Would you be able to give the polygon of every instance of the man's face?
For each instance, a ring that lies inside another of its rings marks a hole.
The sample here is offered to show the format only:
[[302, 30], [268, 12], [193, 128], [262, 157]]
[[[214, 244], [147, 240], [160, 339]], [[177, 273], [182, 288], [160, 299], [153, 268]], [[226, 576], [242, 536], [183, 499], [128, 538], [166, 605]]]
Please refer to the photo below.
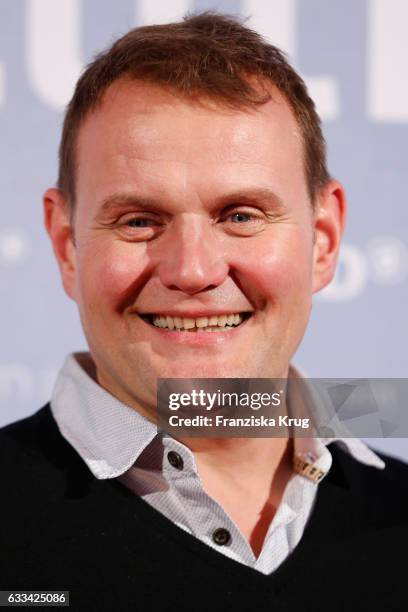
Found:
[[[315, 276], [314, 220], [305, 177], [301, 135], [287, 101], [274, 89], [273, 100], [253, 111], [231, 111], [214, 105], [210, 108], [186, 102], [156, 86], [122, 80], [109, 87], [101, 106], [88, 117], [80, 129], [77, 154], [75, 237], [71, 271], [63, 281], [67, 291], [76, 300], [100, 384], [131, 406], [154, 407], [157, 377], [285, 377], [289, 363], [305, 331], [310, 312], [312, 292], [321, 286]], [[169, 329], [181, 322], [194, 329]], [[209, 322], [222, 331], [206, 331]], [[226, 315], [236, 315], [226, 319], [232, 326], [223, 327]]]

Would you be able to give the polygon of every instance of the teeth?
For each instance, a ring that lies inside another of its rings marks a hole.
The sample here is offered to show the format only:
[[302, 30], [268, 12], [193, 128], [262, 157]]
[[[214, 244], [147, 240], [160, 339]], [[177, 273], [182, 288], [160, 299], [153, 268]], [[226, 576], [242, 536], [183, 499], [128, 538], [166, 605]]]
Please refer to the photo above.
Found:
[[166, 328], [170, 330], [177, 329], [192, 330], [197, 331], [197, 329], [209, 332], [216, 331], [220, 331], [224, 328], [239, 325], [243, 320], [243, 316], [239, 313], [235, 313], [231, 314], [218, 316], [214, 315], [207, 317], [190, 318], [174, 317], [167, 315], [153, 315], [152, 317], [154, 326], [161, 328]]
[[208, 326], [208, 318], [206, 317], [200, 317], [196, 319], [195, 323], [197, 328], [204, 328]]

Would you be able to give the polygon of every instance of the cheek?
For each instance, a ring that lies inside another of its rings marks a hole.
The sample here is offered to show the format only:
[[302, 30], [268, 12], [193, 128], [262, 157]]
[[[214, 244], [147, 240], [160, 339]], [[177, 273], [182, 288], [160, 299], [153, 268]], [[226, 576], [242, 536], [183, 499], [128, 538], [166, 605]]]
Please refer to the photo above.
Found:
[[115, 242], [110, 244], [98, 245], [90, 245], [82, 250], [79, 262], [79, 272], [78, 276], [79, 288], [84, 308], [95, 310], [114, 309], [119, 311], [125, 306], [128, 299], [134, 300], [135, 295], [144, 275], [148, 263], [144, 246], [121, 242]]
[[287, 301], [291, 299], [296, 300], [311, 293], [312, 271], [312, 242], [306, 236], [297, 234], [281, 240], [276, 239], [249, 250], [242, 259], [242, 271], [246, 270], [246, 276], [251, 278], [253, 286], [257, 288], [260, 299], [278, 303]]

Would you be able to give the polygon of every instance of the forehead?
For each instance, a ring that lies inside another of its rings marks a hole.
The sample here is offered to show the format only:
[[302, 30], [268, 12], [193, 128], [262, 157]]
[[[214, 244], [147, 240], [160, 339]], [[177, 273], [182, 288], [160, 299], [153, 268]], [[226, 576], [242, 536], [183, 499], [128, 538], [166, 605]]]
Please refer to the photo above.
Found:
[[78, 193], [83, 182], [89, 182], [90, 177], [102, 174], [93, 185], [94, 190], [101, 186], [101, 180], [128, 179], [130, 174], [136, 175], [142, 171], [145, 181], [152, 167], [165, 169], [167, 178], [182, 170], [189, 178], [198, 178], [212, 171], [215, 181], [224, 171], [224, 180], [238, 180], [235, 175], [258, 171], [261, 175], [270, 172], [288, 179], [297, 177], [304, 181], [303, 147], [300, 129], [284, 96], [275, 88], [271, 88], [271, 100], [261, 106], [248, 110], [232, 110], [213, 102], [203, 104], [184, 99], [156, 85], [143, 82], [121, 79], [112, 84], [105, 93], [100, 105], [86, 119], [80, 129], [77, 144], [77, 183]]

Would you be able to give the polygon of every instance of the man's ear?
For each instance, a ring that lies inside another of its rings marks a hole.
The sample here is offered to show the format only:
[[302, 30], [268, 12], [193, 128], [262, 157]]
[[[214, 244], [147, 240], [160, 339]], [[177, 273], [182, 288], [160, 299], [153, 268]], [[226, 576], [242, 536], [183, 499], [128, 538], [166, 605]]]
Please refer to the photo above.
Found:
[[324, 187], [320, 189], [316, 204], [316, 211], [314, 214], [314, 228], [315, 236], [313, 254], [313, 293], [317, 292], [329, 284], [334, 275], [342, 237], [344, 232], [346, 216], [346, 199], [344, 190], [341, 184], [335, 180], [331, 180]]
[[73, 232], [69, 217], [69, 209], [66, 200], [61, 191], [55, 188], [50, 188], [45, 193], [43, 197], [44, 223], [51, 240], [54, 252], [58, 263], [65, 292], [74, 300], [76, 299], [75, 284], [76, 286], [76, 251], [74, 241]]

